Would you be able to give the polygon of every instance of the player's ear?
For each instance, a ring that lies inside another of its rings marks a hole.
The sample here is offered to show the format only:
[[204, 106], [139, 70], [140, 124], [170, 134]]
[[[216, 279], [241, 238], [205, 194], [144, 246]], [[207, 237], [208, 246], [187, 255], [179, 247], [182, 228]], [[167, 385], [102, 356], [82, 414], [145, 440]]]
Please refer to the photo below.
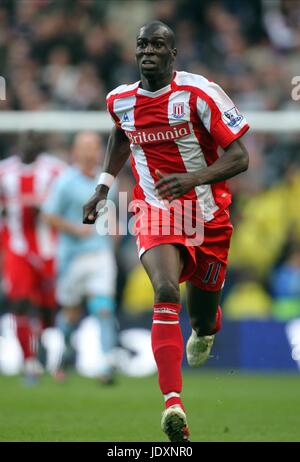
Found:
[[177, 55], [177, 49], [175, 48], [173, 48], [172, 51], [173, 58], [175, 59]]

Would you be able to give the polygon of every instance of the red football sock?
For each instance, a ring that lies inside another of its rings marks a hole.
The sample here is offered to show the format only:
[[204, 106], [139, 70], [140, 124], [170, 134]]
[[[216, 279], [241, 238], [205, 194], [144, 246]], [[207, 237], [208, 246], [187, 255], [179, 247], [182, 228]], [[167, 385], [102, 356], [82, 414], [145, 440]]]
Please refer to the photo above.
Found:
[[181, 366], [184, 348], [183, 339], [179, 322], [179, 313], [181, 308], [181, 304], [169, 303], [158, 303], [154, 305], [154, 312], [152, 330], [152, 348], [158, 370], [159, 387], [164, 395], [173, 392], [180, 394], [182, 388], [182, 383]]
[[25, 360], [32, 357], [36, 357], [36, 340], [30, 321], [27, 316], [15, 316], [16, 326], [16, 334], [21, 346], [24, 356]]
[[216, 315], [215, 323], [212, 331], [210, 335], [216, 334], [221, 328], [222, 324], [222, 311], [220, 306], [218, 306], [218, 309]]

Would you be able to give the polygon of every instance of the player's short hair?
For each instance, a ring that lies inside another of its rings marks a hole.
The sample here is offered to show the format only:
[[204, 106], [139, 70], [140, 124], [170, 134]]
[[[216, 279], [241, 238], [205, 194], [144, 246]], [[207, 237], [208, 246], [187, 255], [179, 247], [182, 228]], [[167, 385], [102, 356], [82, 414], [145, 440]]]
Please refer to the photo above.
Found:
[[142, 25], [140, 29], [145, 28], [151, 28], [155, 29], [159, 27], [162, 27], [166, 29], [168, 33], [169, 38], [171, 47], [174, 48], [175, 48], [175, 34], [173, 30], [165, 23], [161, 21], [157, 20], [153, 20]]

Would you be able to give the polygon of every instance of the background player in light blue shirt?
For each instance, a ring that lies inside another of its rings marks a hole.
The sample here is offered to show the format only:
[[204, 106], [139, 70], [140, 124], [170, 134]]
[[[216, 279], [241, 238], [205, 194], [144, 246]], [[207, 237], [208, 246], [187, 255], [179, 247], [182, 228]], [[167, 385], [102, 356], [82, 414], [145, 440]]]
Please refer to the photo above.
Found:
[[[82, 132], [75, 137], [72, 149], [72, 156], [73, 164], [56, 180], [43, 208], [44, 218], [59, 233], [58, 240], [57, 267], [58, 274], [57, 287], [57, 298], [62, 307], [61, 311], [58, 317], [58, 326], [64, 334], [67, 347], [70, 345], [71, 335], [80, 321], [82, 303], [85, 298], [88, 312], [96, 317], [100, 325], [101, 339], [101, 348], [104, 354], [104, 360], [99, 361], [99, 379], [105, 383], [111, 383], [113, 379], [113, 370], [111, 362], [111, 352], [116, 343], [115, 302], [116, 266], [112, 238], [107, 234], [99, 235], [95, 227], [91, 227], [82, 224], [82, 206], [89, 197], [91, 189], [95, 188], [99, 175], [98, 167], [102, 160], [102, 148], [101, 139], [98, 134], [90, 132]], [[66, 354], [70, 350], [66, 348]]]

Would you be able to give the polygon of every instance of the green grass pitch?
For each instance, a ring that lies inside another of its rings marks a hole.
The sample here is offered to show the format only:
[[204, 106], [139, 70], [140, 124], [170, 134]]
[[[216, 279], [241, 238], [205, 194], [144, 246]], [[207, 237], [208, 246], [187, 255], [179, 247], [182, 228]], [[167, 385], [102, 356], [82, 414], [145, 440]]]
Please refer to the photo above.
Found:
[[[156, 376], [144, 378], [132, 378], [120, 376], [116, 385], [109, 387], [103, 387], [94, 380], [80, 377], [74, 373], [65, 383], [56, 383], [48, 376], [43, 377], [40, 383], [31, 387], [25, 386], [19, 377], [0, 377], [0, 441], [45, 442], [87, 442], [92, 441], [109, 442], [167, 442], [166, 438], [160, 429], [160, 416], [162, 409], [162, 399], [158, 388]], [[184, 374], [184, 391], [182, 395], [187, 410], [192, 442], [212, 442], [233, 441], [237, 442], [278, 441], [300, 441], [300, 376], [295, 374], [287, 375], [255, 375], [215, 370], [210, 372], [202, 371]]]

